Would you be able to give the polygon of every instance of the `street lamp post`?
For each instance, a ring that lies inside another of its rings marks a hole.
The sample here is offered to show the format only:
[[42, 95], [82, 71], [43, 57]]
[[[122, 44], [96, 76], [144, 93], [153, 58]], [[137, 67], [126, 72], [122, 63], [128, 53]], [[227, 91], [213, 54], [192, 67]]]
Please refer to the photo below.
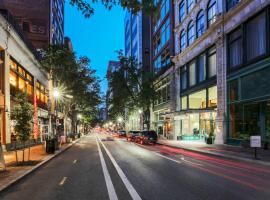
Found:
[[58, 119], [58, 100], [60, 96], [60, 93], [58, 89], [56, 87], [53, 92], [53, 94], [55, 101], [55, 135], [57, 135], [57, 128], [58, 124], [57, 119], [58, 121], [57, 117]]

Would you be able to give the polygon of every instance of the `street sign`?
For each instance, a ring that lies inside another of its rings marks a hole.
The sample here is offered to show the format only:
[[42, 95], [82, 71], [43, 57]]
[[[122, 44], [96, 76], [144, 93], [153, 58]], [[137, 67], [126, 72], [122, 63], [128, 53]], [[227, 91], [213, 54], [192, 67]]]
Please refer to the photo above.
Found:
[[261, 147], [261, 136], [251, 136], [250, 139], [250, 147]]

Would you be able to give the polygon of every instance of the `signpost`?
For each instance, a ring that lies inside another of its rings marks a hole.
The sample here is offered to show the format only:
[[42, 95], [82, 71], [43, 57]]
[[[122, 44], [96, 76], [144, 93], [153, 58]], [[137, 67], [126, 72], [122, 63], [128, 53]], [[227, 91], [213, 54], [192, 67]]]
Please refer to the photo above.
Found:
[[251, 136], [250, 139], [250, 147], [254, 148], [254, 158], [257, 159], [258, 159], [257, 156], [257, 150], [258, 146], [260, 149], [261, 145], [261, 136]]

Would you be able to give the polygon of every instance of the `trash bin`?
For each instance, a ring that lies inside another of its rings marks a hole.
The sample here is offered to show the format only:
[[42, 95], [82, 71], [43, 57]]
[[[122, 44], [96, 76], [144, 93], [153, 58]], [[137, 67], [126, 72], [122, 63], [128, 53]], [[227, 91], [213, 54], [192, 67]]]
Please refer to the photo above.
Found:
[[54, 139], [47, 139], [46, 142], [46, 153], [50, 154], [54, 154], [55, 152], [55, 144]]

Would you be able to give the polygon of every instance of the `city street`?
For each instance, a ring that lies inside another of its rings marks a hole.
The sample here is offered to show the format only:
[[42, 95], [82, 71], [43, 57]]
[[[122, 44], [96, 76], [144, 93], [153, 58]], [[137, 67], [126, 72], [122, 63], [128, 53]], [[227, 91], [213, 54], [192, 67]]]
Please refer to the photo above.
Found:
[[128, 142], [124, 139], [114, 138], [110, 136], [98, 134], [92, 134], [87, 136], [82, 137], [80, 141], [71, 148], [48, 163], [30, 175], [0, 194], [0, 200], [32, 199], [30, 200], [43, 199], [53, 200], [56, 199], [92, 199], [120, 199], [124, 200], [131, 199], [143, 199], [147, 200], [158, 199], [166, 200], [181, 199], [195, 200], [212, 199], [225, 199], [250, 200], [248, 199], [265, 200], [270, 198], [270, 169], [263, 166], [248, 163], [233, 161], [160, 145], [140, 145]]

